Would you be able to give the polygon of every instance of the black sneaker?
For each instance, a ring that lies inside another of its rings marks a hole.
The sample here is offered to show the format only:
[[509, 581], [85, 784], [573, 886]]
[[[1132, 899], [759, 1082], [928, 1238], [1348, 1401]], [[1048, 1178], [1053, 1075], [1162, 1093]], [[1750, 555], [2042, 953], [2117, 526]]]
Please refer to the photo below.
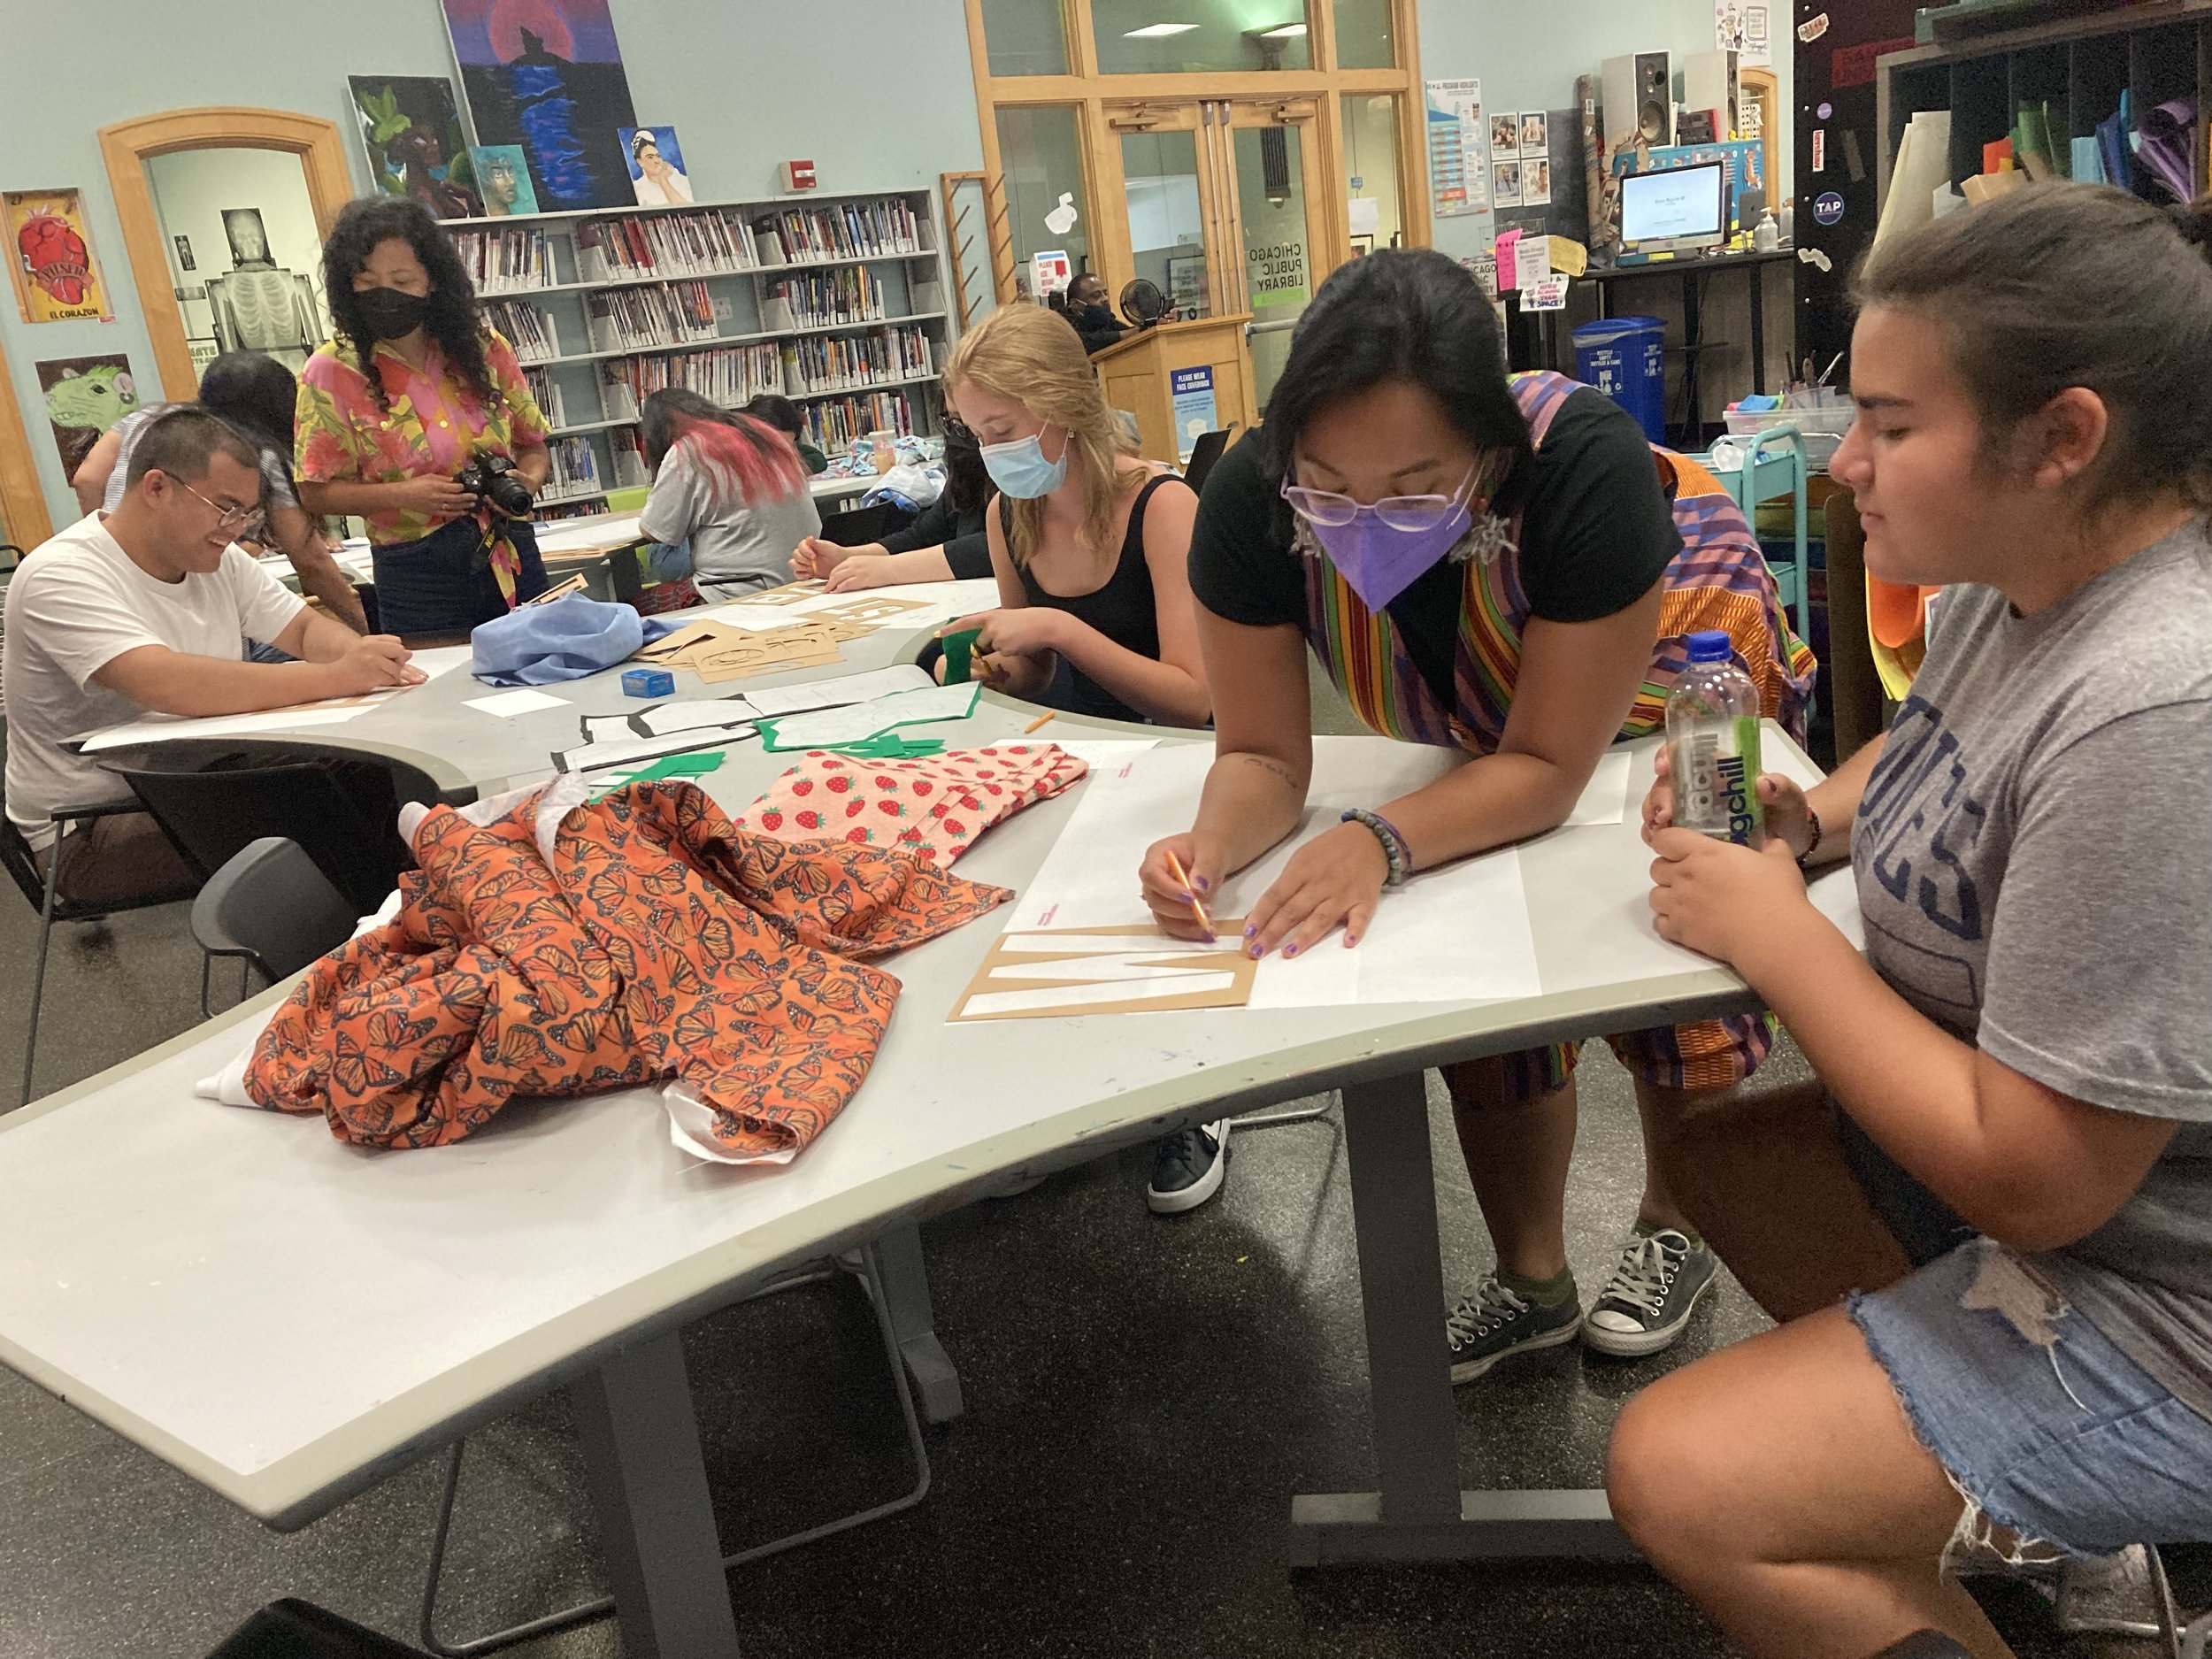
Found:
[[1601, 1352], [1621, 1356], [1640, 1356], [1659, 1352], [1677, 1340], [1713, 1279], [1717, 1262], [1709, 1246], [1670, 1227], [1636, 1233], [1625, 1244], [1615, 1270], [1591, 1310], [1582, 1331], [1585, 1343]]
[[1156, 1142], [1154, 1168], [1146, 1195], [1148, 1209], [1156, 1215], [1183, 1214], [1204, 1203], [1220, 1189], [1225, 1171], [1229, 1120], [1191, 1125]]
[[1509, 1355], [1559, 1346], [1572, 1340], [1583, 1323], [1578, 1300], [1571, 1294], [1555, 1306], [1547, 1307], [1531, 1302], [1501, 1283], [1494, 1273], [1484, 1275], [1470, 1294], [1462, 1297], [1447, 1317], [1447, 1346], [1451, 1380], [1455, 1385], [1476, 1379]]

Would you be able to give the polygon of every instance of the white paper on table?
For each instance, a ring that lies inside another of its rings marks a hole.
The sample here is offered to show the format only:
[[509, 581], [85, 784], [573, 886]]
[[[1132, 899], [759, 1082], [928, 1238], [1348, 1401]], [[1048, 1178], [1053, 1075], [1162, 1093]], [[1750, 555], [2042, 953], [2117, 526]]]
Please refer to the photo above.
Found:
[[790, 685], [766, 687], [745, 694], [745, 700], [758, 715], [773, 718], [865, 702], [910, 690], [930, 688], [935, 683], [928, 673], [914, 664], [897, 664], [884, 669]]
[[[1261, 1008], [1499, 1000], [1536, 995], [1540, 987], [1517, 853], [1508, 849], [1422, 873], [1402, 888], [1386, 891], [1367, 935], [1355, 949], [1333, 933], [1302, 957], [1263, 959], [1248, 1006]], [[1151, 918], [1137, 890], [1136, 872], [1153, 841], [1189, 826], [1214, 752], [1211, 744], [1168, 744], [1093, 770], [1071, 819], [1036, 876], [1010, 910], [1007, 931], [1140, 925]], [[1368, 738], [1319, 738], [1314, 742], [1314, 773], [1305, 817], [1296, 833], [1206, 897], [1210, 914], [1240, 917], [1269, 888], [1299, 847], [1339, 825], [1342, 808], [1386, 800], [1425, 786], [1463, 761], [1450, 751]]]
[[1573, 810], [1563, 822], [1563, 827], [1618, 824], [1624, 818], [1632, 757], [1625, 751], [1609, 751], [1601, 757]]
[[587, 518], [536, 527], [536, 544], [541, 556], [618, 545], [637, 539], [640, 534], [638, 514], [595, 515]]
[[708, 749], [726, 748], [757, 735], [752, 729], [726, 728], [632, 738], [624, 741], [596, 742], [554, 753], [552, 759], [557, 771], [565, 773], [591, 772], [618, 765], [634, 765], [667, 756]]
[[435, 678], [455, 668], [469, 666], [472, 661], [472, 645], [457, 645], [414, 650], [409, 655], [410, 664], [422, 671], [427, 680]]
[[569, 706], [566, 699], [548, 694], [533, 687], [523, 687], [479, 698], [465, 700], [465, 706], [502, 718], [510, 718], [546, 709]]
[[627, 742], [637, 737], [638, 733], [629, 715], [581, 716], [580, 729], [588, 745], [606, 742]]
[[635, 725], [649, 735], [663, 735], [673, 733], [725, 727], [749, 723], [760, 712], [747, 697], [688, 700], [660, 703], [634, 717]]
[[306, 704], [288, 709], [212, 717], [184, 718], [151, 714], [88, 735], [79, 745], [80, 752], [89, 754], [134, 743], [185, 739], [247, 734], [342, 723], [367, 711], [391, 694], [379, 693], [334, 704]]
[[909, 725], [962, 718], [972, 713], [980, 687], [972, 683], [951, 686], [933, 685], [848, 706], [820, 710], [780, 720], [775, 728], [773, 749], [777, 752], [862, 741], [881, 732]]
[[1033, 738], [1025, 736], [999, 741], [1050, 741], [1064, 752], [1084, 760], [1095, 772], [1105, 770], [1119, 771], [1129, 765], [1135, 757], [1156, 747], [1159, 740], [1060, 740], [1041, 733]]

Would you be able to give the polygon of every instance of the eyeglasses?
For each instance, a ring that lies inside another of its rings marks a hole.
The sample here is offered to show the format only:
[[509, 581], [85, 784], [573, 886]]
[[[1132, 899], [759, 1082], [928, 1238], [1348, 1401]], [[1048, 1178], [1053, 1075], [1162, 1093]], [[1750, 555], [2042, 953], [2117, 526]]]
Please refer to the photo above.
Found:
[[1299, 515], [1311, 523], [1334, 528], [1350, 525], [1363, 513], [1371, 514], [1389, 527], [1406, 532], [1426, 532], [1445, 522], [1459, 508], [1478, 470], [1472, 465], [1451, 495], [1425, 494], [1387, 496], [1368, 504], [1340, 493], [1291, 484], [1286, 480], [1279, 493]]
[[217, 527], [226, 529], [236, 529], [258, 517], [258, 503], [243, 506], [224, 507], [179, 479], [165, 473], [172, 482], [218, 513]]

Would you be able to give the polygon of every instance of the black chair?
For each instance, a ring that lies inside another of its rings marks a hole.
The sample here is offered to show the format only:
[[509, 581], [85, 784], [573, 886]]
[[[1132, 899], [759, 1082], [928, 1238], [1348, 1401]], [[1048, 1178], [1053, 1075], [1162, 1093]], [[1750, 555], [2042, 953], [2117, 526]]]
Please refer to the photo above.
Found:
[[280, 837], [265, 837], [250, 843], [211, 876], [194, 902], [190, 918], [192, 932], [204, 954], [202, 1009], [207, 1015], [210, 972], [216, 957], [237, 958], [270, 985], [299, 971], [349, 939], [359, 912], [330, 882], [297, 843]]
[[205, 879], [253, 841], [271, 835], [294, 841], [359, 915], [379, 906], [411, 860], [396, 830], [397, 809], [402, 801], [434, 802], [440, 798], [430, 780], [411, 769], [354, 760], [273, 757], [272, 752], [205, 741], [176, 741], [110, 750], [100, 764], [123, 781]]
[[261, 1609], [209, 1655], [207, 1659], [428, 1659], [419, 1651], [303, 1601], [287, 1597]]
[[[32, 1099], [37, 1037], [42, 1008], [42, 988], [53, 926], [58, 924], [88, 924], [103, 922], [111, 915], [180, 901], [183, 895], [165, 895], [117, 903], [96, 904], [62, 898], [58, 887], [67, 856], [68, 830], [102, 818], [141, 810], [134, 801], [58, 810], [50, 816], [58, 834], [47, 870], [42, 873], [28, 840], [0, 807], [0, 864], [40, 918], [19, 1104]], [[0, 717], [0, 771], [4, 769], [6, 722]]]
[[822, 539], [840, 547], [856, 547], [867, 545], [900, 528], [910, 520], [910, 516], [896, 505], [887, 502], [833, 514], [823, 522]]
[[1193, 490], [1202, 490], [1206, 478], [1225, 451], [1231, 435], [1230, 429], [1204, 432], [1194, 440], [1192, 455], [1184, 470], [1185, 480]]

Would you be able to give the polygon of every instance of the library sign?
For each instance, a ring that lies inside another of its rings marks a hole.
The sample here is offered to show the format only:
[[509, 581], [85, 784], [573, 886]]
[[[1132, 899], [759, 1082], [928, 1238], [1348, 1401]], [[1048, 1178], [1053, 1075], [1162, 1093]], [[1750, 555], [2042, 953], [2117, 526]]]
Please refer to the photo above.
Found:
[[1272, 305], [1303, 303], [1307, 297], [1305, 250], [1302, 242], [1290, 242], [1267, 246], [1247, 246], [1248, 284], [1254, 310]]

